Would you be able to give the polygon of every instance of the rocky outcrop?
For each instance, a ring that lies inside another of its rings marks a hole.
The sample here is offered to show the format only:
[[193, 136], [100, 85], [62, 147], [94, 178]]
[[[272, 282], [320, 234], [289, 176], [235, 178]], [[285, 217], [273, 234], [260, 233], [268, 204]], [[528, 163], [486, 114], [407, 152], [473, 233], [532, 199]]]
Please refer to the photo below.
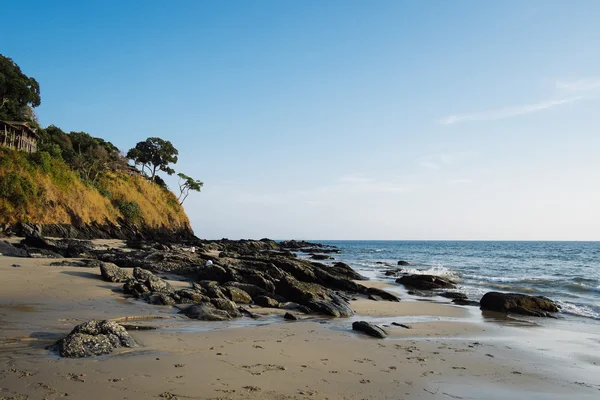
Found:
[[8, 257], [28, 257], [30, 256], [26, 249], [18, 248], [6, 241], [0, 241], [0, 255]]
[[387, 332], [378, 326], [364, 321], [357, 321], [352, 324], [352, 329], [366, 334], [378, 338], [387, 338]]
[[408, 266], [412, 265], [410, 263], [406, 261], [401, 260], [399, 261], [398, 261], [397, 265], [404, 266]]
[[62, 339], [56, 344], [59, 354], [63, 357], [79, 358], [86, 357], [97, 356], [111, 353], [114, 349], [122, 347], [136, 347], [137, 345], [133, 339], [121, 325], [109, 320], [92, 320], [75, 327], [69, 335]]
[[18, 236], [37, 235], [49, 237], [92, 240], [93, 239], [108, 239], [139, 240], [161, 242], [182, 242], [196, 239], [193, 232], [189, 226], [178, 227], [174, 228], [141, 226], [131, 225], [123, 222], [120, 224], [82, 224], [77, 226], [70, 224], [30, 224], [24, 223], [18, 224], [11, 228], [10, 232]]
[[455, 288], [456, 286], [454, 282], [437, 276], [431, 275], [406, 275], [397, 279], [396, 282], [402, 284], [407, 287], [416, 289], [421, 290], [429, 290], [449, 288]]
[[480, 301], [480, 306], [482, 310], [486, 310], [540, 317], [553, 317], [552, 313], [558, 312], [559, 308], [555, 302], [548, 298], [541, 296], [531, 296], [522, 294], [512, 293], [489, 292], [484, 295]]
[[[113, 282], [124, 282], [123, 289], [125, 293], [157, 305], [179, 305], [184, 304], [203, 305], [197, 312], [189, 312], [202, 318], [221, 318], [225, 315], [212, 309], [228, 312], [228, 318], [240, 314], [235, 310], [230, 310], [230, 304], [258, 304], [268, 307], [285, 307], [292, 310], [320, 313], [337, 317], [346, 317], [353, 314], [348, 302], [355, 294], [368, 294], [368, 289], [354, 281], [363, 278], [344, 263], [329, 265], [297, 258], [276, 242], [268, 239], [233, 241], [226, 239], [215, 241], [196, 240], [184, 243], [163, 243], [134, 240], [128, 241], [128, 249], [98, 246], [89, 241], [68, 239], [57, 240], [45, 238], [34, 233], [24, 240], [29, 245], [53, 251], [63, 255], [93, 258], [97, 259], [104, 279]], [[167, 281], [155, 274], [166, 274], [190, 281], [190, 287], [175, 290]], [[393, 301], [389, 294], [380, 293], [376, 295]], [[133, 269], [133, 277], [122, 269]]]

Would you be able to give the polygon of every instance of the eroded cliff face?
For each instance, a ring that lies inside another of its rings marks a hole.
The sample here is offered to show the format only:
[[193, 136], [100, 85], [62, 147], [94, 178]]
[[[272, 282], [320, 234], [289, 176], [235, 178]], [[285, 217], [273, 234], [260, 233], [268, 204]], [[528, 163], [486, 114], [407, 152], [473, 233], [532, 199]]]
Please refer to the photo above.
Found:
[[57, 160], [48, 160], [44, 163], [38, 163], [29, 155], [3, 148], [0, 152], [0, 232], [22, 234], [34, 231], [45, 236], [64, 237], [87, 239], [98, 238], [171, 240], [179, 240], [193, 235], [187, 215], [173, 193], [149, 181], [144, 176], [114, 171], [106, 173], [93, 182], [85, 181], [65, 164]]

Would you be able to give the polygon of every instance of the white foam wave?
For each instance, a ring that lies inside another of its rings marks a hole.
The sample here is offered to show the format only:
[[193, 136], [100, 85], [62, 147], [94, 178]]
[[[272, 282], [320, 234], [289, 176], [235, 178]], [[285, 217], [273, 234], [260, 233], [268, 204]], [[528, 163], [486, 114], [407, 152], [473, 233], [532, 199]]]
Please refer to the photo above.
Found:
[[594, 308], [589, 306], [583, 305], [576, 305], [571, 303], [558, 301], [558, 303], [561, 307], [562, 312], [574, 315], [591, 318], [595, 319], [600, 320], [600, 310]]
[[433, 275], [448, 278], [454, 279], [456, 280], [460, 278], [458, 273], [440, 264], [439, 264], [426, 269], [406, 268], [402, 268], [402, 272], [404, 273], [420, 275]]

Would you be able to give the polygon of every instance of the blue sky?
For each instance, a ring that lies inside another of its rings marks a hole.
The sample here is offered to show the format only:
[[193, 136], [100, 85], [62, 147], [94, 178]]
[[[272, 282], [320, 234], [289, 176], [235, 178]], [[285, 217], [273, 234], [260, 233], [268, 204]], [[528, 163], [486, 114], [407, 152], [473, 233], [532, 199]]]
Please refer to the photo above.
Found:
[[206, 182], [202, 193], [190, 196], [185, 205], [197, 235], [205, 238], [422, 239], [497, 239], [600, 240], [600, 112], [600, 28], [597, 22], [600, 2], [594, 1], [258, 1], [3, 1], [0, 53], [11, 57], [42, 85], [42, 105], [37, 109], [42, 125], [54, 124], [65, 130], [81, 130], [108, 139], [125, 151], [150, 135], [170, 139], [181, 153], [176, 169]]

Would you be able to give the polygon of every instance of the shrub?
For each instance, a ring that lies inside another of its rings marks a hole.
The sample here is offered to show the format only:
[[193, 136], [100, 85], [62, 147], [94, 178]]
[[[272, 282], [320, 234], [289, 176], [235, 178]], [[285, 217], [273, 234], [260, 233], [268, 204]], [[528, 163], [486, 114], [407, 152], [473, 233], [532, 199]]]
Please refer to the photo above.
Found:
[[123, 216], [125, 221], [132, 223], [134, 223], [140, 220], [142, 213], [140, 206], [136, 202], [132, 201], [118, 201], [117, 206], [119, 210]]
[[52, 158], [49, 153], [45, 151], [33, 153], [30, 156], [30, 161], [34, 164], [38, 166], [42, 171], [47, 173], [52, 170]]
[[24, 206], [28, 203], [36, 200], [37, 196], [37, 193], [32, 182], [25, 178], [15, 173], [11, 173], [0, 177], [0, 197], [6, 199], [15, 207], [20, 207]]

